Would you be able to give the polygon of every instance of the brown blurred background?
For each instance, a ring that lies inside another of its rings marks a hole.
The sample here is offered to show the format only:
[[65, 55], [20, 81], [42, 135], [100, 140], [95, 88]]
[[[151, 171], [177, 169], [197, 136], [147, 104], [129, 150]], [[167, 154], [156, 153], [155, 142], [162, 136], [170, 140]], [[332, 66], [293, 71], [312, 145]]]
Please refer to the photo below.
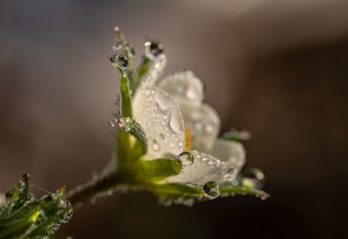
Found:
[[113, 140], [107, 125], [115, 109], [113, 103], [118, 85], [116, 74], [105, 58], [110, 55], [114, 25], [120, 25], [128, 37], [141, 52], [144, 36], [157, 38], [164, 42], [169, 60], [168, 73], [183, 69], [191, 69], [204, 80], [207, 86], [206, 102], [216, 107], [222, 119], [224, 132], [233, 127], [250, 130], [254, 137], [246, 143], [248, 164], [263, 169], [267, 176], [266, 190], [272, 194], [272, 198], [266, 201], [246, 197], [225, 198], [206, 203], [198, 203], [192, 208], [177, 206], [166, 208], [158, 206], [155, 197], [146, 193], [133, 193], [111, 197], [77, 211], [69, 224], [63, 226], [59, 233], [58, 239], [70, 235], [77, 239], [102, 238], [285, 238], [344, 238], [346, 226], [348, 138], [348, 1], [302, 0], [283, 1], [275, 0], [158, 1], [152, 0], [140, 1], [2, 0], [0, 7], [0, 191], [5, 191], [18, 180], [22, 173], [31, 173], [34, 184], [53, 190], [65, 183], [69, 189], [91, 178], [91, 172], [99, 172], [110, 158]]

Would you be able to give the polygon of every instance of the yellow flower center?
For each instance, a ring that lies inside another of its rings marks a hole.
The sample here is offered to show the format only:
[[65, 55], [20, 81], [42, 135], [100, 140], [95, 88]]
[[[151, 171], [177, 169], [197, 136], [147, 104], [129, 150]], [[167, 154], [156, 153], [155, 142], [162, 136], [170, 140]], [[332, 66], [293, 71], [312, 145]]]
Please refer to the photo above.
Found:
[[192, 145], [192, 140], [190, 130], [188, 127], [185, 127], [185, 150], [187, 151], [191, 149]]

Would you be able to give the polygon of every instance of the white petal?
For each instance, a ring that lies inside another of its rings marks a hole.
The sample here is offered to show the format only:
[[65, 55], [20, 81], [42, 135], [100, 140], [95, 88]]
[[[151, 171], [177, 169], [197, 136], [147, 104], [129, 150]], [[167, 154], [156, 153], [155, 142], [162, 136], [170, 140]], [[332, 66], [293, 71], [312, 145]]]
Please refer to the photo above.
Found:
[[217, 139], [215, 142], [211, 154], [223, 161], [225, 161], [230, 162], [234, 164], [238, 167], [238, 171], [245, 163], [245, 150], [242, 144], [238, 142], [234, 141], [230, 141], [222, 139]]
[[196, 151], [189, 151], [193, 154], [194, 160], [192, 166], [184, 167], [182, 172], [180, 174], [170, 177], [166, 180], [167, 182], [188, 183], [202, 185], [210, 181], [220, 182], [225, 181], [229, 181], [233, 180], [236, 176], [237, 172], [236, 168], [234, 164], [230, 162], [224, 162], [210, 155], [206, 154]]
[[167, 61], [166, 55], [162, 54], [159, 56], [154, 60], [153, 61], [148, 73], [144, 78], [142, 82], [142, 87], [153, 87], [158, 80], [161, 76], [166, 65]]
[[137, 92], [134, 98], [133, 105], [133, 110], [134, 118], [142, 127], [148, 142], [148, 158], [152, 159], [172, 155], [176, 156], [184, 150], [185, 140], [183, 119], [179, 107], [169, 95], [163, 91], [157, 88], [140, 88]]
[[184, 71], [170, 75], [163, 79], [158, 83], [158, 87], [162, 89], [172, 96], [179, 105], [184, 104], [188, 104], [192, 105], [197, 106], [201, 104], [204, 96], [203, 84], [200, 79], [195, 76], [191, 71]]
[[197, 107], [191, 107], [187, 105], [181, 105], [185, 126], [186, 128], [187, 126], [190, 130], [192, 141], [192, 148], [206, 153], [210, 152], [212, 148], [214, 142], [220, 130], [220, 120], [216, 112], [213, 108], [206, 104], [202, 104], [201, 106]]

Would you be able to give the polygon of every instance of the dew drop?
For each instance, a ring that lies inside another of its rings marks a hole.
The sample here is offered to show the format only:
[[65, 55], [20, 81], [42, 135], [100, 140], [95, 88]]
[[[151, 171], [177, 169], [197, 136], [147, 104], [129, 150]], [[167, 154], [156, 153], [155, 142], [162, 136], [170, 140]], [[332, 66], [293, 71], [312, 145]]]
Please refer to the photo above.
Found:
[[193, 89], [189, 88], [186, 93], [186, 95], [188, 99], [193, 100], [197, 98], [198, 97], [196, 93]]
[[178, 156], [178, 158], [180, 161], [183, 167], [187, 167], [192, 165], [194, 162], [194, 157], [192, 153], [187, 151], [186, 151], [182, 153]]
[[153, 139], [152, 142], [152, 147], [154, 151], [159, 151], [160, 149], [160, 147], [156, 139]]
[[166, 112], [168, 110], [169, 106], [168, 102], [165, 101], [165, 99], [158, 97], [156, 100], [156, 104], [159, 110], [163, 112]]
[[228, 180], [230, 179], [234, 179], [236, 175], [237, 171], [236, 168], [232, 167], [228, 169], [227, 170], [223, 176], [224, 178]]
[[202, 123], [198, 122], [197, 121], [194, 125], [194, 126], [197, 131], [201, 131], [203, 127]]
[[165, 135], [162, 131], [159, 135], [160, 139], [163, 140], [165, 139]]
[[241, 183], [242, 181], [242, 185], [246, 187], [260, 189], [263, 187], [265, 179], [265, 175], [264, 174], [260, 169], [254, 168], [248, 168], [242, 172], [243, 177]]
[[216, 182], [212, 181], [205, 183], [203, 187], [203, 192], [206, 197], [210, 199], [214, 199], [218, 197], [220, 195], [220, 191], [219, 186]]
[[116, 40], [113, 45], [112, 48], [113, 51], [120, 51], [122, 48], [122, 42], [118, 40]]
[[117, 60], [119, 64], [123, 67], [127, 67], [128, 63], [128, 61], [125, 56], [119, 55], [118, 54]]
[[182, 125], [180, 112], [178, 111], [172, 111], [169, 121], [169, 125], [172, 131], [177, 134], [181, 134], [183, 131]]
[[205, 127], [206, 134], [207, 133], [212, 133], [214, 128], [213, 127], [211, 124], [207, 124]]
[[146, 41], [145, 44], [145, 56], [152, 60], [156, 58], [163, 53], [164, 49], [164, 45], [158, 41], [154, 40], [150, 40], [152, 41]]

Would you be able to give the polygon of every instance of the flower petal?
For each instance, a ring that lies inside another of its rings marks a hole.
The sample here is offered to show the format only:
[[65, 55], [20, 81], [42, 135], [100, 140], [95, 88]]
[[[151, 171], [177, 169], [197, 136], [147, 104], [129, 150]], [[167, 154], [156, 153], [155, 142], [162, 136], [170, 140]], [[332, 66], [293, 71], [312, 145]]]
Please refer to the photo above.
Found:
[[192, 142], [192, 148], [206, 153], [210, 152], [212, 148], [214, 142], [220, 130], [220, 120], [216, 112], [213, 108], [206, 104], [203, 104], [199, 107], [194, 107], [187, 105], [182, 105], [181, 107], [185, 125], [186, 128], [187, 126], [190, 130]]
[[199, 106], [202, 102], [204, 95], [203, 84], [200, 79], [195, 76], [191, 71], [184, 71], [170, 75], [163, 79], [158, 83], [158, 87], [162, 89], [172, 96], [179, 105], [184, 104], [189, 104], [195, 106]]
[[202, 185], [210, 181], [220, 182], [227, 181], [231, 181], [236, 178], [237, 172], [236, 167], [233, 163], [229, 162], [225, 162], [218, 159], [208, 154], [203, 153], [193, 150], [195, 151], [190, 151], [194, 158], [193, 164], [190, 166], [184, 167], [181, 173], [177, 175], [168, 178], [167, 181], [173, 183], [171, 182], [180, 183], [188, 183]]
[[169, 95], [163, 91], [157, 88], [145, 88], [143, 87], [138, 90], [134, 98], [133, 105], [133, 112], [134, 118], [141, 126], [147, 139], [148, 145], [148, 150], [147, 155], [151, 158], [158, 158], [172, 155], [176, 156], [184, 150], [185, 140], [183, 119], [179, 107]]
[[234, 141], [230, 141], [222, 139], [217, 139], [214, 143], [213, 148], [211, 154], [223, 161], [230, 162], [234, 164], [238, 167], [238, 170], [244, 165], [245, 161], [245, 150], [242, 144], [238, 142]]
[[147, 75], [144, 78], [141, 83], [141, 87], [153, 87], [158, 80], [161, 76], [163, 72], [167, 62], [167, 59], [165, 55], [163, 54], [159, 56], [154, 60], [153, 60], [152, 64], [149, 70]]

